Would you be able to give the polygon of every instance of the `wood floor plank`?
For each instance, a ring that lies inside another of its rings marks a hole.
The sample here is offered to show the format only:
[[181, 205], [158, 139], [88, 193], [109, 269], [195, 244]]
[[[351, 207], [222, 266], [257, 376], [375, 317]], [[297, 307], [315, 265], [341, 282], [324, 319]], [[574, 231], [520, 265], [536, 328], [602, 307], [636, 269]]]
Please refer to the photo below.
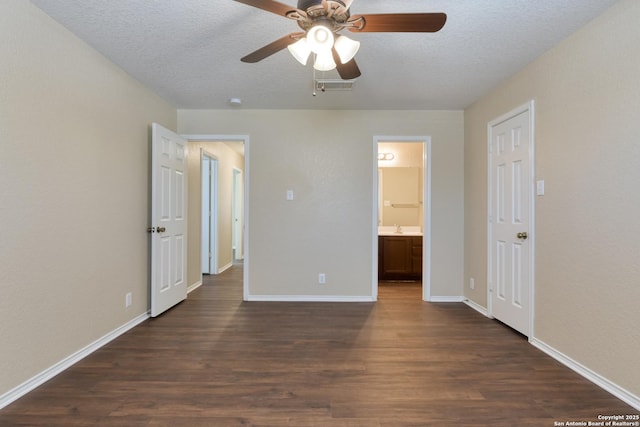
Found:
[[146, 321], [0, 412], [0, 426], [125, 426], [129, 427], [272, 426], [398, 427], [434, 425], [454, 426], [550, 426], [567, 420], [596, 421], [598, 414], [637, 414], [635, 410], [529, 345], [523, 337], [496, 321], [492, 321], [461, 303], [422, 303], [420, 285], [405, 283], [389, 283], [380, 286], [378, 303], [314, 303], [242, 302], [242, 266], [235, 266], [219, 276], [205, 276], [204, 283], [189, 298], [160, 317]]

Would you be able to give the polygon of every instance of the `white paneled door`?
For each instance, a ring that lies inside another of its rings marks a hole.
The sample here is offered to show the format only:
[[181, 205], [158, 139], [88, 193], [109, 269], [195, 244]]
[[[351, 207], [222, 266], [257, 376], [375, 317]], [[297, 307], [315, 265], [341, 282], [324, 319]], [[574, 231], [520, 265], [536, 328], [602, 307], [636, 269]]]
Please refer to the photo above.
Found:
[[489, 126], [490, 150], [489, 207], [489, 276], [490, 314], [526, 336], [530, 335], [532, 303], [531, 289], [532, 257], [531, 239], [532, 175], [533, 163], [531, 118], [532, 108], [527, 108], [493, 122]]
[[187, 225], [186, 209], [187, 205], [186, 169], [187, 163], [187, 141], [176, 134], [154, 123], [152, 127], [152, 164], [151, 168], [152, 178], [151, 198], [152, 200], [150, 233], [151, 237], [151, 314], [154, 318], [187, 297], [186, 277]]

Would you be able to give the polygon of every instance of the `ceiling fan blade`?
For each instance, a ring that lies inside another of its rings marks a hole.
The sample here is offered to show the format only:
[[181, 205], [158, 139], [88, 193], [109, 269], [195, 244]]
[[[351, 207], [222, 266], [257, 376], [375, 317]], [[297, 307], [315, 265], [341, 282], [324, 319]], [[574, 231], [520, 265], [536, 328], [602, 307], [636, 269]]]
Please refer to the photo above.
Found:
[[235, 0], [235, 1], [251, 6], [286, 17], [288, 12], [296, 10], [295, 8], [285, 4], [272, 0]]
[[357, 24], [357, 20], [362, 20], [361, 26], [349, 27], [348, 29], [353, 32], [437, 32], [443, 27], [448, 16], [444, 13], [398, 13], [396, 14], [378, 14], [354, 15], [350, 17], [349, 22], [353, 22]]
[[361, 75], [359, 68], [354, 59], [352, 59], [345, 64], [341, 63], [339, 56], [334, 47], [332, 50], [333, 57], [336, 64], [336, 69], [338, 73], [343, 80], [349, 80], [357, 78]]
[[296, 42], [299, 38], [304, 36], [304, 33], [300, 32], [291, 33], [247, 55], [241, 59], [242, 62], [249, 63], [256, 63], [284, 49], [290, 45]]

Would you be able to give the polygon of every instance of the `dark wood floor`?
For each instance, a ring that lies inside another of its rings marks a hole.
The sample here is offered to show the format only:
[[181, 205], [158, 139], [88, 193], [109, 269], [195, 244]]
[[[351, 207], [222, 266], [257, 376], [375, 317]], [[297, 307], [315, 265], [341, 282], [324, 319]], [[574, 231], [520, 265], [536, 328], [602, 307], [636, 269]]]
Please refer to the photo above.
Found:
[[188, 300], [156, 319], [148, 320], [0, 412], [0, 426], [284, 426], [517, 426], [553, 426], [555, 421], [596, 421], [598, 414], [637, 414], [635, 410], [530, 346], [524, 338], [497, 322], [488, 319], [461, 303], [431, 304], [420, 301], [420, 287], [412, 284], [387, 284], [379, 288], [379, 303], [292, 303], [242, 302], [241, 267], [237, 266], [219, 276], [206, 277], [204, 286], [190, 294]]

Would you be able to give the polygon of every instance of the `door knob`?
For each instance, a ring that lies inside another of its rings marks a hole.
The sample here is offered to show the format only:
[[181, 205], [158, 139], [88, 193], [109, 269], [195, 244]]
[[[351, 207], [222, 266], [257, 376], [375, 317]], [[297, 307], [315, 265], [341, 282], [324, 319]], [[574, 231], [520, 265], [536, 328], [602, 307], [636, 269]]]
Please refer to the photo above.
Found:
[[155, 227], [148, 227], [147, 232], [150, 233], [154, 233], [156, 231]]
[[160, 232], [165, 232], [166, 230], [166, 228], [164, 227], [157, 227], [157, 232], [162, 233]]
[[528, 238], [528, 236], [527, 232], [520, 232], [518, 233], [517, 234], [517, 238], [522, 239], [523, 239], [523, 240]]

